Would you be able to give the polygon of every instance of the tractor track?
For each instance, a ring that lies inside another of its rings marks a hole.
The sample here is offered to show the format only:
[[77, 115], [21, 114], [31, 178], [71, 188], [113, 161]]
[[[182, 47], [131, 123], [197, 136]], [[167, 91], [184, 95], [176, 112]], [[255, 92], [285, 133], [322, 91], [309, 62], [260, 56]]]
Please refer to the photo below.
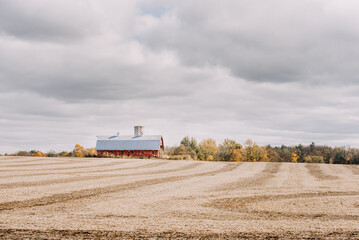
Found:
[[[238, 167], [238, 164], [226, 164], [225, 166], [219, 169], [211, 171], [204, 172], [185, 175], [166, 177], [145, 180], [141, 180], [130, 183], [113, 185], [104, 187], [100, 187], [75, 191], [69, 193], [65, 193], [55, 194], [38, 198], [21, 201], [15, 201], [0, 203], [0, 211], [11, 210], [22, 208], [34, 207], [52, 205], [52, 204], [61, 203], [87, 198], [91, 198], [96, 197], [100, 195], [112, 193], [116, 193], [120, 192], [163, 183], [173, 182], [191, 178], [195, 177], [212, 176], [222, 173], [232, 171]], [[195, 163], [191, 165], [193, 168], [202, 163]]]
[[[56, 184], [71, 183], [81, 181], [91, 180], [95, 180], [119, 177], [134, 176], [167, 173], [181, 171], [190, 169], [201, 164], [198, 163], [194, 163], [189, 165], [183, 166], [179, 168], [163, 170], [159, 170], [144, 172], [132, 173], [124, 174], [122, 173], [91, 176], [79, 176], [67, 178], [48, 180], [44, 181], [22, 182], [17, 182], [4, 184], [0, 184], [0, 189], [10, 189], [22, 187], [27, 187], [42, 186]], [[155, 163], [150, 163], [138, 166], [124, 168], [116, 169], [109, 169], [102, 171], [95, 171], [99, 173], [111, 171], [122, 170], [141, 169], [146, 168], [150, 168], [165, 165], [169, 163], [165, 162], [157, 162]], [[84, 172], [87, 173], [89, 172]]]
[[228, 185], [220, 187], [217, 187], [213, 190], [220, 191], [230, 191], [238, 189], [256, 187], [264, 186], [270, 179], [275, 177], [275, 174], [279, 172], [280, 168], [280, 167], [282, 163], [277, 163], [267, 162], [265, 168], [263, 171], [258, 173], [253, 176], [243, 178], [238, 181], [234, 182], [228, 183]]
[[[119, 161], [115, 161], [113, 162], [95, 165], [77, 166], [72, 166], [55, 168], [37, 169], [20, 169], [0, 170], [0, 172], [17, 172], [21, 171], [21, 172], [48, 171], [68, 170], [71, 169], [84, 169], [89, 168], [106, 167], [120, 165], [127, 163], [129, 163], [132, 161], [125, 161], [117, 162]], [[55, 174], [53, 173], [31, 173], [33, 174], [11, 175], [16, 177], [21, 176], [31, 176], [42, 175], [42, 174], [46, 175]], [[48, 163], [47, 165], [53, 165], [52, 163]], [[65, 175], [68, 172], [64, 172]], [[4, 177], [8, 177], [9, 176], [5, 176]], [[0, 176], [1, 177], [3, 177], [3, 176]]]
[[349, 165], [351, 166], [344, 166], [347, 168], [351, 170], [354, 175], [359, 175], [359, 166], [353, 165]]
[[323, 172], [323, 170], [319, 167], [323, 164], [320, 164], [306, 163], [305, 166], [308, 170], [310, 175], [311, 175], [316, 178], [316, 179], [320, 181], [331, 180], [336, 180], [340, 178], [337, 176], [330, 175]]
[[[312, 213], [314, 214], [306, 213], [297, 213], [283, 212], [263, 210], [257, 210], [249, 209], [249, 205], [253, 205], [258, 202], [275, 202], [279, 200], [292, 199], [301, 199], [316, 198], [344, 196], [359, 196], [359, 192], [357, 190], [352, 192], [325, 192], [303, 193], [288, 194], [272, 195], [262, 195], [245, 197], [225, 198], [212, 200], [210, 203], [203, 204], [203, 206], [208, 207], [221, 209], [233, 212], [237, 212], [249, 214], [245, 217], [249, 220], [257, 219], [274, 220], [281, 218], [308, 219], [318, 219], [330, 221], [337, 220], [345, 220], [354, 221], [359, 219], [359, 215], [346, 215], [330, 214]], [[240, 217], [243, 219], [243, 216]]]
[[[57, 165], [68, 165], [70, 164], [87, 162], [88, 161], [77, 160], [75, 161], [70, 161], [72, 162], [66, 161], [57, 162], [43, 163], [26, 164], [14, 164], [4, 165], [0, 167], [27, 167], [40, 166]], [[7, 171], [6, 169], [5, 171]]]
[[24, 229], [0, 229], [0, 238], [9, 239], [26, 239], [30, 240], [47, 239], [72, 239], [76, 240], [91, 239], [160, 239], [200, 239], [204, 240], [223, 239], [271, 239], [285, 239], [289, 240], [300, 239], [306, 240], [323, 239], [359, 239], [359, 231], [318, 231], [294, 231], [264, 232], [237, 232], [235, 231], [227, 233], [216, 233], [205, 231], [188, 232], [168, 231], [151, 232], [144, 229], [139, 229], [135, 231], [120, 231], [98, 230], [71, 230], [67, 229], [59, 230], [52, 229], [46, 230]]
[[[30, 159], [30, 157], [26, 160], [12, 161], [8, 161], [4, 162], [0, 161], [0, 166], [2, 166], [2, 164], [8, 164], [25, 163], [36, 162], [47, 161], [51, 159], [43, 157], [34, 158], [36, 157], [31, 157]], [[0, 160], [2, 160], [1, 158]], [[63, 161], [62, 159], [61, 161]]]

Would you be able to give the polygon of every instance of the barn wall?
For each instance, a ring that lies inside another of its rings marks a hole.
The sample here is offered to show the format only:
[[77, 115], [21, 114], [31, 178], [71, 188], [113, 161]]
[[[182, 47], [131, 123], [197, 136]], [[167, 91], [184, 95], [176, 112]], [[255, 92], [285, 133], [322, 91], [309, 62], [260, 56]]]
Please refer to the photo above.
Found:
[[126, 156], [133, 157], [148, 158], [155, 157], [159, 157], [159, 151], [157, 150], [115, 150], [97, 150], [97, 156], [99, 157], [103, 157], [107, 155], [109, 156], [113, 155], [119, 157]]

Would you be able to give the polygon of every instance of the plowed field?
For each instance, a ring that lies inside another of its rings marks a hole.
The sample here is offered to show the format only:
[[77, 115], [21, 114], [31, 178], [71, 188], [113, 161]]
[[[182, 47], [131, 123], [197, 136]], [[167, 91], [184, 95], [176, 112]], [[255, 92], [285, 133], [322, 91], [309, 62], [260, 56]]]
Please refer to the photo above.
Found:
[[237, 238], [258, 239], [359, 239], [359, 166], [341, 165], [274, 163], [238, 163], [134, 159], [48, 158], [22, 157], [0, 157], [0, 239], [24, 238], [29, 239], [59, 239], [154, 238], [233, 239]]

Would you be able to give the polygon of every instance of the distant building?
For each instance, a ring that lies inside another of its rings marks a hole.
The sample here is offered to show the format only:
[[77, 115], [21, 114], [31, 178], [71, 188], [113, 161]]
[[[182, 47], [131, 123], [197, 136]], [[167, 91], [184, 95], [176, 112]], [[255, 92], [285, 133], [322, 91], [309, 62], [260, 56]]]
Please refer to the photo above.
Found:
[[134, 126], [134, 136], [121, 136], [118, 131], [117, 135], [111, 136], [97, 136], [97, 141], [96, 145], [97, 155], [101, 157], [108, 155], [122, 156], [141, 157], [148, 157], [146, 158], [155, 157], [160, 157], [164, 148], [164, 144], [162, 135], [143, 135], [143, 126]]

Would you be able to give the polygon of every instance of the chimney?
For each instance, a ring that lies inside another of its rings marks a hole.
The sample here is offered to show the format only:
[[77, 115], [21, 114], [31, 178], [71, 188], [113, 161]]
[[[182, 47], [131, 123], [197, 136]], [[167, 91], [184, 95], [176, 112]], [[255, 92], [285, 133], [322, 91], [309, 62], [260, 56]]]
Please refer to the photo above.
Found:
[[143, 130], [144, 126], [134, 126], [134, 136], [142, 136], [143, 134]]
[[118, 131], [117, 134], [117, 136], [120, 136], [120, 131]]

